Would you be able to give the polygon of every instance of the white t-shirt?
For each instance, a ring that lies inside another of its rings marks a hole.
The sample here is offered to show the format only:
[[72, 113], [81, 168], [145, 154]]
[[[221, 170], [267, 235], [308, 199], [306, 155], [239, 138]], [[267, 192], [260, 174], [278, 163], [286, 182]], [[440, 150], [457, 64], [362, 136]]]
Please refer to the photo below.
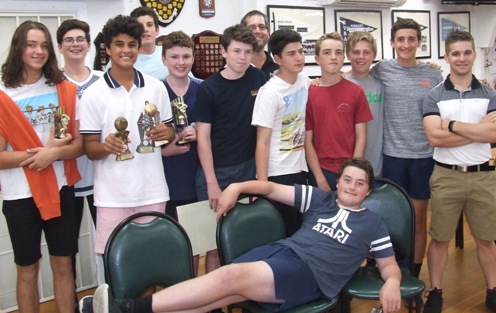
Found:
[[304, 171], [308, 171], [304, 150], [306, 105], [310, 80], [305, 74], [299, 73], [295, 84], [289, 84], [277, 76], [277, 70], [274, 75], [259, 91], [255, 102], [251, 125], [260, 126], [272, 129], [268, 167], [268, 177], [297, 173]]
[[[74, 189], [76, 197], [80, 197], [87, 196], [93, 194], [94, 170], [94, 166], [92, 161], [88, 159], [85, 154], [77, 158], [77, 166], [81, 176], [81, 180], [74, 185]], [[77, 85], [78, 89], [78, 99], [80, 100], [84, 92], [88, 87], [99, 79], [104, 73], [101, 71], [90, 70], [90, 74], [88, 76], [85, 80], [81, 82], [74, 80], [69, 76], [65, 73], [67, 80]], [[79, 105], [77, 109], [79, 110]]]
[[[53, 113], [59, 105], [56, 87], [47, 85], [45, 77], [42, 77], [39, 81], [30, 85], [23, 85], [17, 88], [7, 88], [3, 85], [0, 87], [18, 106], [24, 113], [31, 123], [44, 146], [48, 141], [51, 127], [54, 120]], [[2, 183], [2, 193], [4, 200], [17, 200], [32, 197], [31, 191], [23, 169], [20, 166], [15, 168], [0, 170], [0, 180]], [[59, 190], [67, 183], [63, 161], [56, 161], [52, 163], [57, 179]], [[7, 143], [7, 151], [12, 151], [11, 145]]]
[[154, 204], [169, 200], [169, 192], [165, 179], [160, 148], [155, 148], [154, 153], [138, 153], [137, 148], [141, 141], [138, 125], [138, 121], [147, 101], [157, 105], [160, 115], [160, 120], [165, 123], [172, 122], [171, 108], [167, 91], [163, 83], [150, 76], [136, 71], [135, 82], [129, 92], [115, 81], [108, 72], [85, 91], [81, 100], [80, 113], [80, 134], [101, 134], [100, 140], [103, 144], [108, 134], [116, 132], [114, 124], [116, 118], [122, 116], [127, 118], [130, 143], [129, 148], [133, 155], [133, 159], [122, 161], [116, 161], [116, 155], [112, 154], [101, 160], [94, 161], [95, 168], [94, 187], [94, 198], [96, 207], [133, 207]]

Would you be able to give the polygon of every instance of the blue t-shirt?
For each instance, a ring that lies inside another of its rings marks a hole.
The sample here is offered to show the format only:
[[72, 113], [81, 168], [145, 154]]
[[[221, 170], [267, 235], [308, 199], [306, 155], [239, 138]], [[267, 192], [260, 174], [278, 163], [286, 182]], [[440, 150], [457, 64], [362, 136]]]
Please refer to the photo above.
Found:
[[[195, 183], [195, 178], [199, 163], [196, 142], [191, 142], [189, 152], [179, 155], [164, 157], [162, 157], [167, 185], [169, 186], [170, 200], [195, 200], [197, 197]], [[199, 83], [191, 80], [186, 94], [183, 97], [184, 101], [187, 105], [186, 114], [188, 118], [188, 124], [195, 122], [195, 120], [192, 113], [196, 103], [196, 96]], [[163, 81], [167, 89], [171, 102], [178, 97], [170, 87], [166, 81]]]
[[303, 222], [301, 228], [291, 237], [281, 240], [282, 243], [290, 247], [310, 267], [321, 290], [326, 296], [331, 298], [335, 297], [360, 266], [368, 254], [372, 252], [373, 258], [384, 258], [394, 255], [392, 244], [385, 224], [378, 214], [365, 208], [359, 211], [354, 211], [338, 206], [335, 192], [326, 192], [308, 185], [296, 185], [295, 202], [294, 206], [303, 213]]

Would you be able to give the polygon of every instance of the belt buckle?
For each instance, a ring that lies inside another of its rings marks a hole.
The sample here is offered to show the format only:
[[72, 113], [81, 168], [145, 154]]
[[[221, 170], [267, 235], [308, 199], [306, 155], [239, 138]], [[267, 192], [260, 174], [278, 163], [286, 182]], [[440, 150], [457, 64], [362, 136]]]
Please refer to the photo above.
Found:
[[470, 166], [464, 165], [457, 165], [455, 169], [460, 172], [466, 173], [467, 171], [468, 173], [468, 167]]

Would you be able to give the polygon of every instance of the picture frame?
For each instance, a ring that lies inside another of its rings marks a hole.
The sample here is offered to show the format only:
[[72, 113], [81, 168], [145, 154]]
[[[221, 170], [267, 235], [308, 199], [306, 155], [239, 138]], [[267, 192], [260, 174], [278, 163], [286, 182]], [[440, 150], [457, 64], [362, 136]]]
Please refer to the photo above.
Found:
[[[335, 20], [335, 31], [341, 34], [344, 42], [346, 42], [350, 33], [354, 31], [367, 31], [373, 36], [376, 41], [377, 47], [377, 54], [375, 60], [372, 62], [376, 62], [384, 58], [383, 47], [382, 11], [378, 10], [334, 10]], [[349, 64], [349, 59], [345, 56], [345, 64]]]
[[470, 11], [462, 11], [460, 12], [438, 12], [437, 18], [438, 20], [438, 56], [440, 59], [444, 57], [445, 51], [445, 40], [447, 36], [452, 30], [457, 29], [470, 32]]
[[269, 29], [271, 33], [279, 29], [292, 29], [298, 32], [302, 37], [302, 41], [305, 57], [305, 65], [309, 65], [316, 64], [315, 59], [315, 43], [325, 32], [325, 8], [294, 6], [267, 5], [267, 16], [269, 20]]
[[[392, 18], [392, 25], [400, 18], [410, 18], [416, 21], [420, 25], [421, 29], [421, 45], [417, 48], [416, 59], [431, 58], [431, 52], [432, 48], [431, 43], [431, 20], [430, 11], [416, 10], [392, 10], [391, 14]], [[393, 57], [395, 57], [395, 52], [393, 48]]]

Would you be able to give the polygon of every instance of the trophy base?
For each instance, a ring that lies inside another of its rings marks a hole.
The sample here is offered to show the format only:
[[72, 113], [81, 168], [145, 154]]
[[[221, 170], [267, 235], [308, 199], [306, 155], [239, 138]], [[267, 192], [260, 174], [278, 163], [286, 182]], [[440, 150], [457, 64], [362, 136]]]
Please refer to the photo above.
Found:
[[132, 153], [128, 152], [129, 153], [124, 153], [120, 155], [117, 155], [116, 157], [116, 161], [122, 161], [129, 160], [134, 158], [134, 155]]
[[67, 135], [65, 134], [55, 134], [54, 137], [56, 139], [63, 139], [67, 137]]
[[163, 140], [161, 141], [155, 141], [154, 145], [156, 146], [154, 147], [159, 147], [169, 143], [169, 141], [167, 140]]
[[137, 148], [137, 152], [140, 153], [153, 153], [154, 151], [154, 147], [152, 146], [138, 146]]
[[192, 142], [192, 140], [188, 140], [182, 139], [183, 140], [178, 140], [176, 143], [176, 145], [181, 146], [186, 145]]

